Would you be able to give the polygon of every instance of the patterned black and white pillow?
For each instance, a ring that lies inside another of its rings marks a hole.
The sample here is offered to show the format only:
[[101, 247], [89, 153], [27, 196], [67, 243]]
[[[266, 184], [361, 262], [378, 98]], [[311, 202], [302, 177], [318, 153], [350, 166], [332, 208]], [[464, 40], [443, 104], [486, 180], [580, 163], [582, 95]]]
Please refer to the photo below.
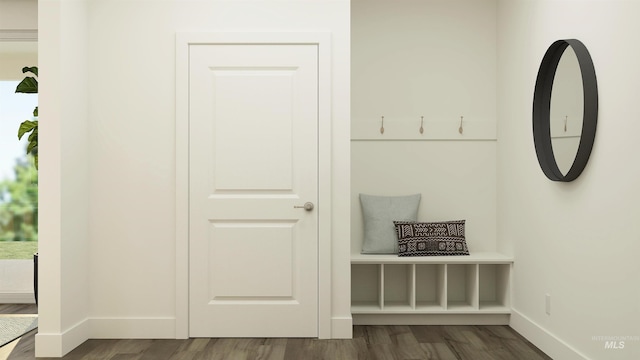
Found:
[[398, 256], [434, 256], [469, 255], [465, 237], [465, 220], [458, 220], [456, 221], [434, 222], [422, 222], [394, 221], [395, 228], [398, 241]]

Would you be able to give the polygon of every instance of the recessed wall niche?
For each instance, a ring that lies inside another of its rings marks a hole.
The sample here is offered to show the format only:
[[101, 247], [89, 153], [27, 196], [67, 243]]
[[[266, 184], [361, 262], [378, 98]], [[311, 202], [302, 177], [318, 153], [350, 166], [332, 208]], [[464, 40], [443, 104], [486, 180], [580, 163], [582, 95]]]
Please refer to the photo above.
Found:
[[[390, 195], [422, 193], [419, 220], [467, 220], [468, 243], [471, 251], [496, 251], [496, 87], [497, 51], [496, 28], [497, 6], [495, 0], [429, 1], [353, 0], [351, 4], [351, 133], [352, 253], [359, 253], [362, 239], [362, 215], [358, 198], [359, 193]], [[383, 115], [385, 132], [379, 132]]]
[[[352, 313], [356, 324], [407, 323], [476, 323], [489, 319], [493, 323], [508, 323], [511, 258], [497, 254], [496, 231], [497, 215], [496, 126], [497, 48], [496, 29], [497, 3], [484, 0], [430, 1], [353, 0], [351, 4], [351, 193]], [[360, 254], [363, 236], [362, 213], [358, 197], [360, 193], [392, 196], [420, 193], [422, 197], [418, 217], [421, 221], [466, 220], [466, 236], [471, 256], [460, 262], [449, 257], [399, 258], [393, 255], [369, 256]]]

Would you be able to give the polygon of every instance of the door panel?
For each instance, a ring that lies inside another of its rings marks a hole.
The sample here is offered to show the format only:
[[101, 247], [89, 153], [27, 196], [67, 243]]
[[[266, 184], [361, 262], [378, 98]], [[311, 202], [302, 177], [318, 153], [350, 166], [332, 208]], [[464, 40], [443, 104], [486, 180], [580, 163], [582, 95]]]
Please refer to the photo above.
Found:
[[317, 46], [313, 45], [190, 45], [190, 92], [189, 97], [190, 123], [190, 337], [317, 337], [318, 226], [317, 212], [296, 208], [308, 201], [316, 203], [318, 198], [317, 101], [318, 77]]
[[[216, 189], [225, 190], [292, 190], [292, 125], [295, 108], [293, 102], [294, 80], [296, 73], [295, 69], [274, 67], [254, 69], [244, 68], [236, 70], [215, 70], [211, 72], [215, 89], [214, 100], [215, 122], [215, 181]], [[270, 149], [267, 151], [245, 151], [252, 148], [259, 149]]]
[[[291, 250], [294, 242], [293, 231], [295, 223], [291, 222], [271, 223], [258, 223], [236, 222], [234, 223], [213, 223], [210, 236], [209, 255], [210, 259], [209, 276], [212, 280], [209, 285], [212, 292], [211, 297], [213, 301], [233, 299], [262, 300], [292, 299], [293, 291], [294, 255]], [[234, 274], [230, 282], [229, 274]]]

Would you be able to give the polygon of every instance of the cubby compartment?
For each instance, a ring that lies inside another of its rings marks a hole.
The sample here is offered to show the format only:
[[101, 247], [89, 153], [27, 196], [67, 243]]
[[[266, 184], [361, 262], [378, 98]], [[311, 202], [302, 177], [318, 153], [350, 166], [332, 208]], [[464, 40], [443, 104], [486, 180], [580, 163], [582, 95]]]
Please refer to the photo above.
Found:
[[448, 264], [446, 269], [447, 289], [447, 310], [452, 311], [469, 311], [478, 309], [478, 293], [477, 264]]
[[414, 273], [413, 271], [414, 265], [410, 264], [384, 264], [383, 267], [384, 280], [383, 284], [384, 288], [383, 294], [383, 310], [388, 311], [397, 311], [412, 310], [414, 306]]
[[510, 307], [509, 297], [510, 289], [510, 264], [479, 264], [479, 306], [481, 311], [503, 311]]
[[351, 290], [352, 312], [380, 311], [382, 307], [381, 298], [381, 291], [382, 287], [380, 274], [382, 265], [372, 264], [353, 264], [351, 268]]
[[415, 307], [416, 311], [421, 311], [425, 312], [434, 311], [440, 311], [445, 309], [446, 297], [446, 290], [445, 265], [441, 264], [417, 264], [415, 267]]

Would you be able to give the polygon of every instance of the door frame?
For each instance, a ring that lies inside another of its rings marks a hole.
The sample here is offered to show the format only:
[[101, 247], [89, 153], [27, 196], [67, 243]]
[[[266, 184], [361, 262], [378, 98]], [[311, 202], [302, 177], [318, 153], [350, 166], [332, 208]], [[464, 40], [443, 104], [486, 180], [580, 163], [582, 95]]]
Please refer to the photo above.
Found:
[[331, 177], [331, 108], [331, 38], [329, 32], [178, 32], [176, 36], [176, 122], [175, 127], [176, 181], [176, 255], [175, 272], [176, 278], [175, 289], [176, 301], [175, 330], [176, 338], [185, 339], [189, 337], [189, 169], [189, 46], [208, 44], [257, 44], [316, 45], [318, 49], [318, 233], [318, 338], [331, 338], [331, 305], [332, 293], [331, 270]]

